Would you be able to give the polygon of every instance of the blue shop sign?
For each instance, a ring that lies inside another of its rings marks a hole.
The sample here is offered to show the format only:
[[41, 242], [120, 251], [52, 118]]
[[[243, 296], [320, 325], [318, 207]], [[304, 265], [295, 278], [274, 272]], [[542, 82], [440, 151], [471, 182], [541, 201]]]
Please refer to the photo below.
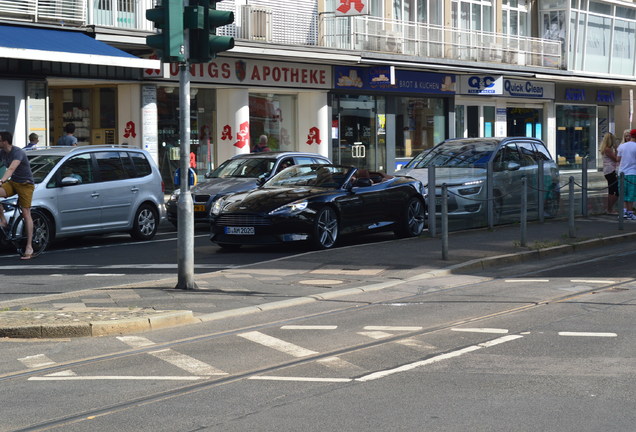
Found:
[[400, 70], [394, 69], [394, 76], [391, 76], [391, 67], [385, 67], [363, 68], [359, 67], [334, 66], [335, 81], [334, 88], [339, 89], [347, 89], [377, 91], [455, 95], [456, 91], [456, 75]]
[[532, 98], [543, 99], [554, 99], [555, 91], [555, 87], [554, 83], [550, 83], [527, 80], [522, 80], [504, 79], [504, 95], [512, 97]]

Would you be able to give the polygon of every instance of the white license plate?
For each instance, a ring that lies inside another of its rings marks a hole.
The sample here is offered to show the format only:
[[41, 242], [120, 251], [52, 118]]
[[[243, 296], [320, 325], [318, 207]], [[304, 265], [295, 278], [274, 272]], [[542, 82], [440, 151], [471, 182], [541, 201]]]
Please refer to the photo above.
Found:
[[225, 227], [225, 234], [236, 235], [254, 235], [255, 233], [255, 228], [253, 227]]

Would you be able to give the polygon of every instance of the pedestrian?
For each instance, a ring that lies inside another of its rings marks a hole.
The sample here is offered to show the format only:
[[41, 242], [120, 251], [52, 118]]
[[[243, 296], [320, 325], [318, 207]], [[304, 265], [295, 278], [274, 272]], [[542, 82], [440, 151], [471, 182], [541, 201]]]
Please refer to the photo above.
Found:
[[630, 132], [630, 140], [620, 145], [617, 152], [620, 172], [624, 174], [624, 218], [630, 220], [636, 220], [636, 216], [633, 212], [633, 205], [636, 200], [636, 129], [632, 129]]
[[[33, 223], [30, 210], [32, 198], [34, 190], [34, 182], [32, 173], [26, 152], [21, 148], [12, 145], [12, 133], [5, 131], [0, 132], [0, 161], [6, 167], [6, 171], [0, 178], [0, 199], [18, 194], [18, 204], [22, 211], [27, 236], [26, 243], [22, 260], [27, 260], [32, 258], [33, 250], [32, 244], [33, 230]], [[4, 215], [3, 206], [0, 204], [0, 226], [4, 229], [7, 225], [7, 221]]]
[[78, 141], [74, 135], [75, 127], [74, 123], [68, 123], [64, 128], [65, 134], [58, 139], [57, 146], [76, 146]]
[[27, 144], [24, 148], [26, 150], [32, 150], [37, 148], [37, 145], [39, 141], [39, 136], [35, 133], [31, 133], [28, 138], [29, 138], [29, 142]]
[[608, 192], [606, 214], [616, 216], [619, 214], [614, 210], [614, 206], [618, 198], [618, 191], [619, 193], [617, 172], [618, 162], [616, 138], [612, 133], [606, 133], [604, 136], [599, 149], [602, 157], [603, 167], [603, 173], [608, 185]]
[[272, 150], [268, 147], [267, 141], [268, 143], [268, 137], [265, 135], [261, 135], [258, 142], [254, 147], [253, 152], [267, 152]]

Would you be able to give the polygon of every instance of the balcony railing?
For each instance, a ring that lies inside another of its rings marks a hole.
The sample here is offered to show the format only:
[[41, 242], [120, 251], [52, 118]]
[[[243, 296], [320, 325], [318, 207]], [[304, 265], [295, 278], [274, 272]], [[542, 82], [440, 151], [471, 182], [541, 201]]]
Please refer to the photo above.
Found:
[[320, 16], [321, 40], [320, 46], [358, 51], [369, 51], [439, 59], [445, 59], [554, 68], [560, 68], [562, 64], [562, 47], [559, 41], [507, 35], [498, 33], [471, 31], [412, 22], [395, 21], [366, 16], [354, 17], [336, 17], [327, 13]]
[[84, 26], [86, 23], [86, 0], [0, 0], [0, 15], [2, 18], [19, 21], [46, 23], [49, 24], [56, 24], [64, 26]]

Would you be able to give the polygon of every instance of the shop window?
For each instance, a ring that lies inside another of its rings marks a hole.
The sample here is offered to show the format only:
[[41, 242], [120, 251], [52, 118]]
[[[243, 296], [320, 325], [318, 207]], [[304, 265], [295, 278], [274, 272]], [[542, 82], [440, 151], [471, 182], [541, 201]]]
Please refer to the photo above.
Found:
[[556, 110], [556, 120], [557, 130], [556, 135], [557, 141], [556, 145], [557, 161], [559, 165], [562, 169], [581, 169], [583, 158], [588, 156], [588, 168], [594, 168], [596, 161], [596, 106], [557, 105]]
[[293, 151], [298, 150], [296, 143], [292, 141], [292, 137], [296, 136], [296, 107], [297, 99], [295, 95], [272, 94], [251, 94], [249, 98], [250, 118], [250, 142], [253, 146], [259, 142], [259, 137], [263, 135], [267, 136], [267, 144], [271, 151]]

